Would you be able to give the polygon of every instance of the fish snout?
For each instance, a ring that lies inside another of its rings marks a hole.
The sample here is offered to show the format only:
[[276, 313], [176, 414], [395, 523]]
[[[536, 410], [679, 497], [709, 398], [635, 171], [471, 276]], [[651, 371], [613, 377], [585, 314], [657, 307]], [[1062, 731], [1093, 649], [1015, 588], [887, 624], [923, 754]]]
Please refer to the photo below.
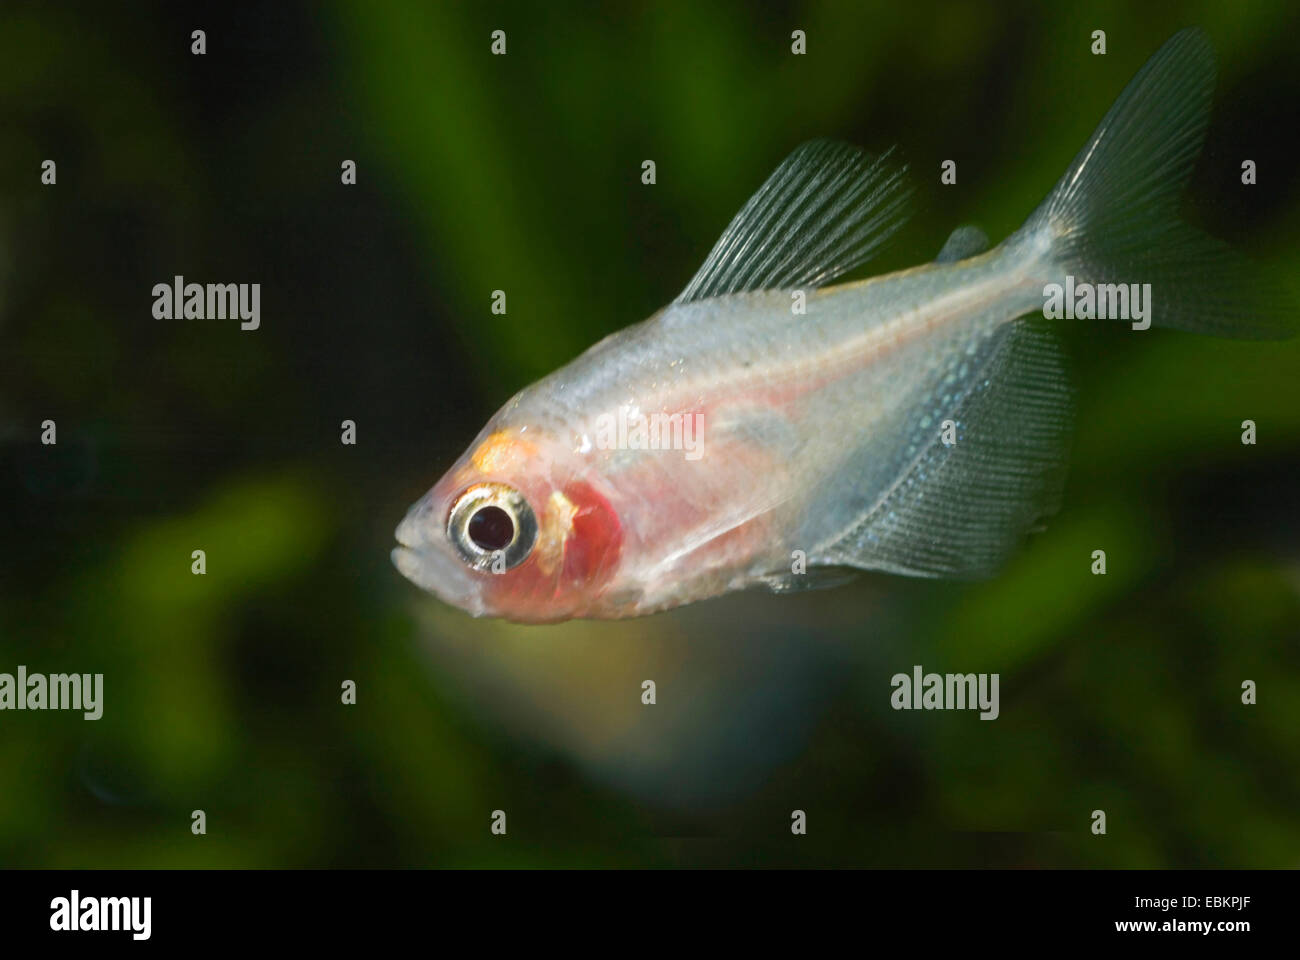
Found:
[[442, 517], [430, 493], [414, 504], [394, 532], [399, 545], [392, 550], [391, 559], [398, 571], [413, 583], [433, 593], [446, 602], [477, 616], [485, 612], [480, 582], [455, 553], [448, 540]]
[[409, 508], [405, 516], [395, 530], [395, 536], [399, 544], [409, 549], [420, 550], [432, 544], [441, 530], [441, 525], [436, 517], [431, 493], [427, 493], [418, 501]]

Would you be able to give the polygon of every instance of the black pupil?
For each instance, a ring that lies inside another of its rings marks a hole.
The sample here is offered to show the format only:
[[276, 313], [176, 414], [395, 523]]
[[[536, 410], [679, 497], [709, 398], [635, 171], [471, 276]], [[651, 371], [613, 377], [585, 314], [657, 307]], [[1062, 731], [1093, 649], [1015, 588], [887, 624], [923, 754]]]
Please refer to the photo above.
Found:
[[467, 531], [469, 537], [474, 544], [486, 551], [494, 551], [504, 549], [511, 541], [514, 535], [514, 525], [509, 513], [497, 506], [486, 506], [479, 509], [470, 519]]

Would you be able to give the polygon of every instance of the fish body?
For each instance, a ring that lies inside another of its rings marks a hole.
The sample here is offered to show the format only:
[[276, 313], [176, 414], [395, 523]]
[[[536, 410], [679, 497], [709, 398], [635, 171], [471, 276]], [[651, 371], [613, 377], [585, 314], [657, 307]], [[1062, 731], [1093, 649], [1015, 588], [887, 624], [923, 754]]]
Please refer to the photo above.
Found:
[[840, 144], [817, 141], [797, 149], [742, 210], [679, 299], [647, 320], [607, 337], [569, 364], [518, 394], [494, 416], [457, 464], [409, 512], [398, 529], [394, 563], [409, 579], [473, 614], [532, 622], [641, 615], [759, 584], [778, 591], [828, 584], [855, 567], [918, 576], [978, 577], [995, 572], [1027, 530], [1057, 507], [1064, 475], [1071, 395], [1049, 321], [1025, 319], [1043, 311], [1046, 288], [1075, 275], [1096, 283], [1155, 280], [1172, 310], [1156, 322], [1205, 332], [1263, 336], [1278, 333], [1265, 316], [1243, 323], [1229, 292], [1242, 267], [1221, 244], [1176, 223], [1169, 208], [1199, 148], [1213, 75], [1208, 45], [1197, 31], [1184, 31], [1166, 44], [1128, 88], [1057, 186], [1022, 229], [991, 250], [978, 230], [959, 227], [934, 263], [858, 282], [827, 283], [871, 256], [905, 219], [908, 194], [901, 164]]

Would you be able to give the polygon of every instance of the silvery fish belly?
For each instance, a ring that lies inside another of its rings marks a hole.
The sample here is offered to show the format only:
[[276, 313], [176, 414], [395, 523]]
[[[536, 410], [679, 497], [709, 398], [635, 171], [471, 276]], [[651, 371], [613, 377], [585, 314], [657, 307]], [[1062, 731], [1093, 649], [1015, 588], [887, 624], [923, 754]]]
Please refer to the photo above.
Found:
[[530, 622], [640, 615], [759, 584], [778, 591], [830, 585], [864, 568], [914, 576], [979, 577], [994, 573], [1026, 533], [1060, 504], [1071, 397], [1045, 303], [1054, 291], [1150, 284], [1139, 322], [1231, 336], [1285, 336], [1288, 321], [1246, 264], [1221, 243], [1175, 220], [1174, 209], [1203, 139], [1214, 75], [1212, 53], [1201, 33], [1189, 29], [1173, 37], [1134, 78], [1055, 187], [1022, 228], [992, 250], [977, 228], [958, 227], [932, 263], [866, 281], [829, 285], [870, 258], [906, 220], [909, 194], [902, 165], [843, 144], [816, 140], [797, 149], [743, 207], [679, 298], [648, 320], [608, 337], [568, 365], [514, 396], [398, 527], [394, 563], [408, 579], [470, 613]]

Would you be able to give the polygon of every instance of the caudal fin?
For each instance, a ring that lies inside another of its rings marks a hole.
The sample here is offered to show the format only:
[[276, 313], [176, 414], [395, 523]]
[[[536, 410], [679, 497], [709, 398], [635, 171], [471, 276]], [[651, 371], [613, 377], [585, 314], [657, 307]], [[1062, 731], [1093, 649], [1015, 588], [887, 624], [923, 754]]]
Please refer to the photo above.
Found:
[[1155, 325], [1226, 337], [1269, 339], [1292, 335], [1292, 307], [1287, 296], [1258, 267], [1222, 242], [1179, 220], [1178, 204], [1203, 143], [1216, 73], [1212, 47], [1201, 30], [1188, 27], [1170, 38], [1132, 79], [1053, 190], [1019, 233], [1027, 241], [1047, 244], [1054, 283], [1067, 275], [1092, 284], [1151, 284], [1150, 319]]

